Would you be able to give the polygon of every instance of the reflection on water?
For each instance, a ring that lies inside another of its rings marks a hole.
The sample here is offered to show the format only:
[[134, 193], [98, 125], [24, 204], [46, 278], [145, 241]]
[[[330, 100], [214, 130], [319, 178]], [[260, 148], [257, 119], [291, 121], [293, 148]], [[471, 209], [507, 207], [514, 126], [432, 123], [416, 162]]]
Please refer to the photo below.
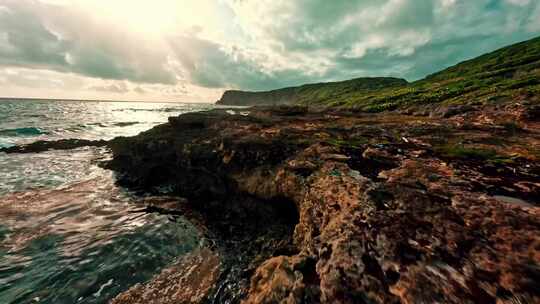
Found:
[[102, 160], [109, 157], [106, 150], [102, 148], [82, 148], [77, 150], [65, 151], [50, 151], [37, 154], [10, 154], [0, 153], [0, 195], [12, 192], [22, 191], [30, 189], [43, 188], [51, 189], [63, 185], [102, 175], [104, 172], [95, 166], [95, 161]]
[[[99, 168], [96, 163], [111, 156], [106, 148], [82, 148], [70, 151], [51, 151], [37, 154], [11, 155], [0, 153], [0, 304], [23, 303], [104, 303], [139, 283], [151, 282], [152, 278], [200, 246], [199, 233], [193, 225], [181, 218], [172, 223], [164, 216], [132, 212], [142, 206], [138, 199], [114, 185], [114, 177], [111, 172]], [[39, 140], [53, 140], [66, 138], [109, 139], [118, 136], [130, 136], [167, 121], [168, 117], [182, 113], [212, 108], [207, 105], [136, 103], [59, 102], [43, 101], [1, 101], [0, 106], [0, 147], [27, 143]]]
[[175, 223], [162, 216], [132, 212], [138, 207], [128, 194], [115, 187], [111, 176], [104, 172], [103, 176], [53, 190], [37, 190], [10, 194], [0, 197], [0, 303], [26, 303], [31, 300], [43, 303], [102, 303], [136, 283], [146, 281], [180, 256], [192, 250], [199, 242], [196, 229], [182, 219]]
[[70, 138], [91, 139], [111, 139], [118, 136], [128, 136], [135, 135], [152, 127], [157, 124], [166, 122], [168, 117], [190, 112], [211, 109], [214, 105], [204, 104], [159, 103], [129, 102], [81, 102], [61, 101], [57, 102], [37, 100], [33, 101], [0, 101], [0, 147], [42, 140]]

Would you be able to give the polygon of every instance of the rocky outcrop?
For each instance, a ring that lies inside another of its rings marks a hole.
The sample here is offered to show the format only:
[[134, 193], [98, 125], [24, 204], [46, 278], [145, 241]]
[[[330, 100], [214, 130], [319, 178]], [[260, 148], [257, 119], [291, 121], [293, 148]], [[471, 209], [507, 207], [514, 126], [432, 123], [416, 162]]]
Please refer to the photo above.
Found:
[[264, 92], [253, 92], [234, 90], [225, 91], [221, 99], [216, 103], [219, 105], [243, 106], [266, 105], [284, 105], [288, 104], [291, 105], [296, 103], [297, 97], [296, 91], [293, 87], [284, 89]]
[[60, 139], [62, 140], [42, 141], [37, 141], [29, 144], [10, 147], [4, 148], [0, 148], [0, 152], [4, 152], [9, 154], [18, 153], [35, 153], [44, 152], [50, 150], [70, 150], [82, 147], [102, 147], [106, 146], [108, 142], [104, 140], [95, 140], [73, 139]]
[[537, 284], [540, 273], [540, 211], [538, 199], [540, 195], [540, 130], [538, 124], [527, 116], [529, 106], [516, 104], [510, 112], [497, 107], [460, 111], [438, 118], [407, 116], [390, 113], [372, 115], [333, 111], [312, 112], [304, 108], [252, 109], [248, 115], [233, 115], [225, 111], [184, 114], [136, 137], [115, 139], [109, 144], [115, 157], [105, 165], [119, 173], [119, 183], [130, 188], [157, 193], [167, 188], [171, 194], [187, 198], [182, 208], [195, 211], [197, 220], [206, 228], [223, 260], [220, 275], [213, 271], [209, 274], [220, 279], [203, 301], [257, 303], [458, 303], [537, 303], [540, 299]]
[[283, 105], [306, 104], [320, 104], [330, 100], [337, 95], [341, 95], [353, 92], [359, 93], [364, 92], [369, 92], [385, 88], [402, 86], [408, 84], [407, 80], [388, 77], [374, 77], [372, 78], [360, 78], [339, 82], [311, 84], [295, 87], [286, 88], [269, 91], [253, 92], [233, 90], [226, 91], [217, 103], [219, 105], [246, 106]]

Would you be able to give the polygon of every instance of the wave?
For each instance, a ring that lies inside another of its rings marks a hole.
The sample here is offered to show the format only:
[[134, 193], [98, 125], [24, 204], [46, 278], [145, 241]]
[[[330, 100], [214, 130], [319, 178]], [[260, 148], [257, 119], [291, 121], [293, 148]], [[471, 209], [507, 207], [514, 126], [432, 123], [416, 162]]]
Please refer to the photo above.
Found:
[[183, 107], [166, 107], [168, 108], [149, 109], [133, 108], [129, 108], [113, 110], [114, 111], [121, 111], [121, 112], [125, 111], [142, 112], [140, 111], [147, 112], [185, 112], [190, 110], [189, 108]]
[[47, 119], [50, 117], [46, 114], [26, 114], [23, 116], [31, 118], [43, 118]]
[[49, 134], [49, 133], [39, 128], [33, 127], [24, 127], [22, 128], [8, 129], [0, 130], [0, 135], [3, 136], [13, 137], [22, 136], [33, 136], [44, 135]]
[[5, 148], [9, 148], [14, 146], [14, 144], [8, 142], [4, 142], [0, 141], [0, 149]]
[[88, 124], [89, 126], [102, 127], [100, 128], [115, 127], [125, 127], [139, 124], [141, 123], [136, 121], [132, 121], [130, 122], [124, 122], [106, 123], [94, 123]]
[[117, 122], [119, 123], [114, 123], [113, 126], [121, 127], [125, 127], [139, 124], [141, 122]]

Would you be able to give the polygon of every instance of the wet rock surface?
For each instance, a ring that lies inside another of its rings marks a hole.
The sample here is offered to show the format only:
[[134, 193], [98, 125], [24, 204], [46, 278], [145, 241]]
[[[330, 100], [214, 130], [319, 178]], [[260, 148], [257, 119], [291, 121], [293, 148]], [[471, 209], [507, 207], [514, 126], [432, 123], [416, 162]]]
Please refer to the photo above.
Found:
[[184, 257], [177, 263], [167, 268], [149, 282], [142, 284], [138, 284], [132, 287], [127, 291], [120, 294], [109, 303], [113, 304], [146, 304], [153, 303], [168, 304], [191, 303], [199, 303], [203, 301], [216, 283], [220, 270], [219, 256], [209, 249], [203, 248], [192, 253]]
[[10, 147], [4, 148], [0, 148], [0, 152], [4, 152], [9, 154], [16, 153], [35, 153], [44, 152], [50, 150], [70, 150], [83, 147], [102, 147], [107, 146], [108, 142], [104, 140], [95, 140], [73, 139], [60, 139], [62, 140], [46, 141], [37, 141], [29, 144]]
[[179, 212], [197, 221], [206, 231], [221, 259], [219, 275], [209, 272], [218, 279], [201, 302], [288, 303], [535, 303], [540, 302], [540, 207], [540, 128], [528, 105], [515, 103], [502, 108], [498, 105], [443, 114], [430, 117], [387, 113], [372, 115], [335, 110], [315, 111], [300, 108], [250, 109], [249, 115], [231, 115], [222, 110], [182, 115], [135, 137], [115, 139], [109, 143], [115, 157], [104, 166], [119, 172], [119, 183], [132, 189], [185, 197]]

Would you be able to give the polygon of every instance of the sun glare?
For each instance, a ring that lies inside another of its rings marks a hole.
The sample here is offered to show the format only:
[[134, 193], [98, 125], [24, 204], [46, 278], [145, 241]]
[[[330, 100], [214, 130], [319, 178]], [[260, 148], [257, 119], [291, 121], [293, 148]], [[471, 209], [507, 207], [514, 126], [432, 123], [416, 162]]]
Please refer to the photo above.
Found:
[[129, 27], [131, 29], [139, 32], [152, 33], [156, 34], [165, 32], [173, 28], [180, 13], [180, 8], [176, 1], [169, 0], [151, 1], [124, 0], [106, 1], [97, 1], [85, 1], [84, 4], [90, 6], [90, 9], [99, 17], [104, 17], [117, 24]]
[[79, 0], [76, 3], [82, 6], [83, 9], [91, 11], [97, 18], [105, 18], [109, 21], [120, 26], [124, 26], [134, 31], [150, 34], [161, 34], [173, 32], [182, 28], [205, 24], [205, 20], [212, 20], [215, 8], [211, 1], [201, 0], [197, 1], [187, 0], [182, 1], [174, 0], [157, 0], [153, 1], [139, 0]]

